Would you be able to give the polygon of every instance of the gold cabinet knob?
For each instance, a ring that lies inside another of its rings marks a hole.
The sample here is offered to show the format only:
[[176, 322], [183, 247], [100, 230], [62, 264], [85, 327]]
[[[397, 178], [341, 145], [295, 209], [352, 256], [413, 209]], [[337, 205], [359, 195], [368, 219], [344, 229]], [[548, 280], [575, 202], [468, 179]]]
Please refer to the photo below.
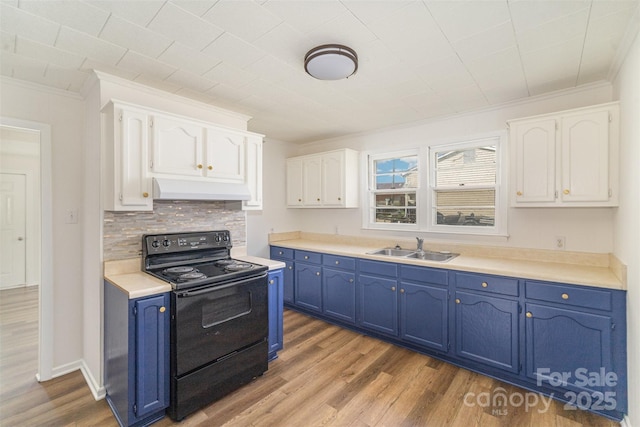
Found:
[[210, 165], [206, 168], [208, 168], [208, 170], [213, 170], [213, 166]]
[[309, 259], [309, 256], [304, 256], [304, 259], [307, 260]]
[[274, 283], [274, 280], [270, 280], [269, 283], [271, 285], [275, 284]]
[[203, 167], [203, 165], [202, 164], [198, 164], [197, 167], [198, 169], [202, 169]]
[[338, 201], [341, 201], [341, 197], [338, 197]]
[[162, 314], [163, 313], [167, 310], [166, 309], [163, 305], [162, 308], [161, 306], [159, 310]]
[[461, 302], [461, 300], [457, 298], [458, 299], [455, 299], [456, 304], [460, 304]]
[[317, 198], [318, 203], [320, 200], [320, 198]]
[[353, 283], [354, 281], [354, 279], [350, 278], [349, 281], [349, 283]]
[[291, 266], [289, 266], [288, 269], [291, 270], [294, 268]]
[[147, 192], [143, 192], [142, 195], [144, 198], [148, 198], [149, 197], [149, 193]]
[[392, 287], [391, 288], [392, 291], [396, 291], [396, 287], [394, 286]]
[[405, 293], [405, 291], [402, 287], [400, 290], [400, 293]]
[[517, 196], [522, 196], [523, 193], [521, 191], [517, 191], [516, 195], [517, 193]]
[[316, 272], [316, 275], [319, 276], [320, 276], [320, 272]]
[[299, 198], [298, 201], [299, 202], [301, 202], [303, 200]]
[[339, 261], [337, 259], [335, 262], [336, 265], [339, 265]]
[[526, 315], [527, 318], [532, 318], [533, 316], [534, 315], [530, 312], [527, 312]]
[[567, 195], [570, 194], [570, 190], [569, 189], [565, 189], [564, 191], [563, 189], [563, 194]]
[[484, 288], [487, 288], [488, 287], [488, 283], [486, 282], [482, 282], [481, 286]]
[[569, 295], [567, 293], [563, 293], [561, 296], [563, 300], [567, 300], [569, 299]]

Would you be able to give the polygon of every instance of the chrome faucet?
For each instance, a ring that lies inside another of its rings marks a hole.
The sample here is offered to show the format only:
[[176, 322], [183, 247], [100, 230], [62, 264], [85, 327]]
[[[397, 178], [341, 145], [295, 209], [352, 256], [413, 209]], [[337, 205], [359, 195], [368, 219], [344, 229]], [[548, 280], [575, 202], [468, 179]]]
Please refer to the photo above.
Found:
[[417, 251], [419, 254], [423, 254], [424, 252], [423, 247], [424, 239], [422, 238], [416, 237], [417, 241]]

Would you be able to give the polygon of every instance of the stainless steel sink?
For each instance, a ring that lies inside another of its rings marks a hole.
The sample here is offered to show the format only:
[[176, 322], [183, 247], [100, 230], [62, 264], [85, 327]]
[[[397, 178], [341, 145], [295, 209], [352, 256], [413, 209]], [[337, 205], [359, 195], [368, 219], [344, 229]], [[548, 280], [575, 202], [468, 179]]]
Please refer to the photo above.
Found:
[[448, 252], [439, 252], [427, 251], [421, 252], [414, 250], [390, 248], [385, 248], [367, 253], [373, 255], [379, 255], [402, 258], [411, 258], [431, 261], [446, 262], [458, 256], [460, 254]]
[[417, 253], [415, 250], [401, 249], [389, 248], [385, 248], [381, 249], [368, 253], [374, 255], [381, 255], [399, 257], [406, 257], [410, 255]]
[[448, 252], [434, 252], [426, 251], [422, 253], [416, 252], [406, 256], [408, 258], [412, 258], [433, 261], [445, 262], [450, 260], [458, 256], [460, 254]]

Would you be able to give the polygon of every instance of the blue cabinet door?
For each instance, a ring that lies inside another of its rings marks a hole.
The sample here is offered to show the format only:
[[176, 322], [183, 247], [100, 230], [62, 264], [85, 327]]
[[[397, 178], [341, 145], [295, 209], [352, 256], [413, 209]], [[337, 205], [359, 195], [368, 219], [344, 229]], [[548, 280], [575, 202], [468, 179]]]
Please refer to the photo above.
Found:
[[300, 262], [296, 262], [294, 267], [295, 275], [295, 304], [301, 307], [318, 312], [322, 312], [322, 291], [321, 266], [308, 264]]
[[448, 289], [430, 285], [401, 282], [400, 297], [400, 335], [403, 340], [411, 342], [443, 352], [448, 351]]
[[269, 324], [269, 333], [268, 337], [269, 351], [269, 360], [274, 360], [277, 356], [277, 351], [283, 348], [283, 270], [269, 271], [268, 280], [269, 287], [268, 292]]
[[457, 291], [455, 296], [456, 348], [456, 355], [480, 363], [513, 372], [519, 372], [518, 329], [518, 301]]
[[337, 270], [325, 267], [322, 274], [323, 282], [323, 298], [324, 314], [350, 323], [355, 323], [355, 273]]
[[285, 261], [286, 266], [283, 271], [283, 302], [294, 303], [294, 261]]
[[358, 275], [359, 301], [359, 325], [365, 328], [384, 333], [396, 336], [398, 335], [398, 311], [397, 280], [365, 275]]
[[136, 345], [135, 366], [135, 414], [136, 418], [142, 418], [152, 413], [167, 407], [169, 402], [169, 344], [167, 339], [169, 335], [169, 298], [167, 294], [136, 300], [135, 303], [135, 341]]
[[[525, 328], [526, 338], [526, 368], [527, 376], [541, 383], [551, 382], [578, 393], [585, 391], [595, 404], [596, 397], [604, 405], [610, 403], [604, 400], [604, 393], [609, 390], [614, 390], [616, 384], [620, 379], [620, 373], [616, 373], [612, 361], [612, 341], [611, 337], [612, 317], [534, 304], [526, 304]], [[612, 373], [618, 379], [613, 382]]]

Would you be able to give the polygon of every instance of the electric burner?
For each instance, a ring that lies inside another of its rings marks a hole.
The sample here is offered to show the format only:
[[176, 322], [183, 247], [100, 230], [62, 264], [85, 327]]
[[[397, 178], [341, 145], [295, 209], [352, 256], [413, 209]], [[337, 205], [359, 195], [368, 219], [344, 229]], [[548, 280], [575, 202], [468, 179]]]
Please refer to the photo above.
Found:
[[177, 266], [179, 267], [175, 267], [164, 269], [163, 274], [169, 275], [173, 275], [178, 276], [189, 273], [194, 272], [195, 268], [194, 267], [186, 266]]
[[188, 282], [189, 281], [203, 279], [207, 277], [205, 274], [195, 270], [195, 271], [188, 273], [183, 274], [178, 276], [176, 280], [180, 283]]

